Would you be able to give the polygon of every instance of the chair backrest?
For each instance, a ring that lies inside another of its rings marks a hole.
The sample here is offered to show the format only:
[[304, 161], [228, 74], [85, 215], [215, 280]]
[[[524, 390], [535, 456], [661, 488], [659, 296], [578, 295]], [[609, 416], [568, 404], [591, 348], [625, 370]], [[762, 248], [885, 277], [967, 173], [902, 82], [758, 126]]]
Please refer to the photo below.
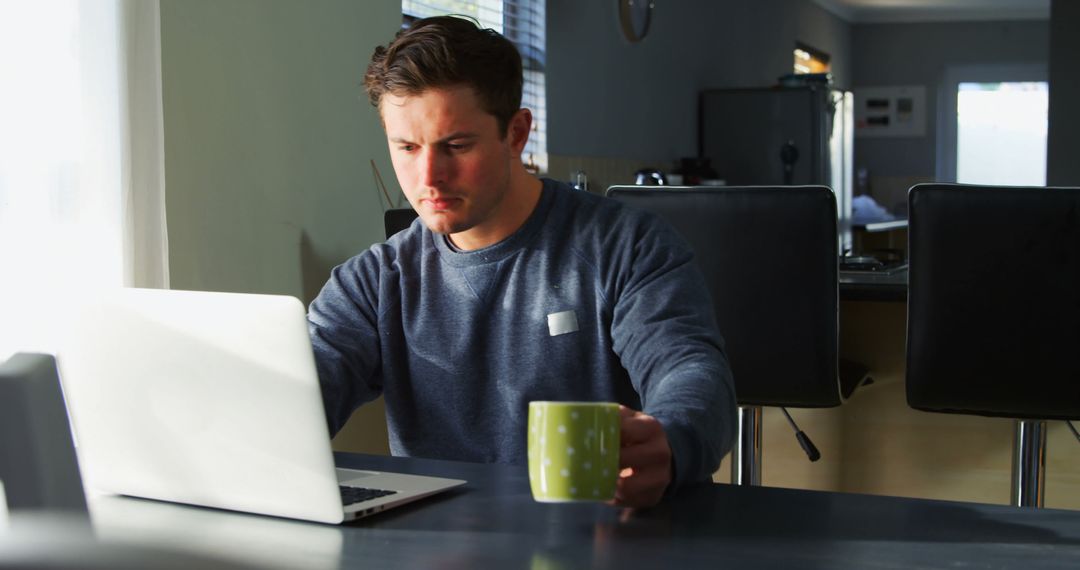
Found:
[[418, 215], [412, 208], [395, 208], [384, 211], [384, 223], [385, 237], [388, 239], [393, 235], [409, 227]]
[[655, 212], [668, 221], [689, 242], [706, 279], [733, 373], [738, 401], [741, 405], [812, 407], [834, 406], [841, 403], [838, 379], [837, 219], [835, 194], [825, 186], [776, 187], [701, 187], [657, 188], [618, 186], [610, 188], [607, 195], [639, 208]]
[[3, 482], [9, 508], [13, 511], [24, 509], [44, 509], [86, 512], [86, 502], [54, 357], [42, 354], [18, 353], [0, 365], [0, 478]]
[[1000, 187], [936, 184], [920, 184], [909, 191], [909, 279], [906, 388], [909, 406], [921, 410], [1031, 419], [1067, 419], [1080, 417], [1080, 252], [1080, 188]]

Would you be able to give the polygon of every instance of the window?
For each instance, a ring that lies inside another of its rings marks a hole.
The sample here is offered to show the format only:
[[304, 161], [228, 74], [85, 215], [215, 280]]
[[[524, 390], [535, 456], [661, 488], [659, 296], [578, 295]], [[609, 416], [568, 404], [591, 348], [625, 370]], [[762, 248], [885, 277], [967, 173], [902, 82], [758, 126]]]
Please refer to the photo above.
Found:
[[164, 212], [163, 147], [161, 120], [159, 13], [157, 1], [100, 0], [93, 2], [58, 0], [51, 2], [0, 2], [0, 68], [4, 87], [0, 91], [0, 301], [0, 362], [16, 351], [54, 352], [58, 347], [58, 333], [69, 317], [68, 305], [98, 287], [134, 286], [165, 287], [168, 281]]
[[974, 83], [963, 82], [958, 85], [957, 100], [957, 183], [1042, 186], [1046, 184], [1046, 156], [1048, 109], [1048, 84], [1044, 82], [1020, 82]]
[[940, 87], [937, 121], [936, 177], [939, 181], [999, 185], [1045, 186], [1047, 122], [1048, 118], [1048, 72], [1045, 64], [989, 64], [946, 67], [944, 79]]
[[524, 150], [524, 157], [527, 169], [535, 173], [547, 171], [545, 49], [545, 0], [402, 0], [403, 25], [407, 25], [417, 18], [448, 14], [460, 14], [475, 18], [481, 26], [493, 29], [505, 36], [517, 46], [522, 56], [524, 72], [524, 83], [522, 105], [533, 112], [533, 133]]

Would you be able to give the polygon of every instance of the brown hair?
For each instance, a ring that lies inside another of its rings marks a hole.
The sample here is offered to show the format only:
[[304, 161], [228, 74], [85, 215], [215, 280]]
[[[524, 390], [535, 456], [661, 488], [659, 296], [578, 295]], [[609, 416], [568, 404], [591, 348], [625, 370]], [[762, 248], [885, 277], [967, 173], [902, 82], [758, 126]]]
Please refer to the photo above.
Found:
[[501, 133], [505, 136], [510, 119], [520, 109], [523, 83], [521, 56], [512, 42], [493, 30], [480, 28], [475, 21], [455, 16], [439, 16], [417, 20], [409, 28], [401, 30], [388, 45], [376, 47], [364, 77], [364, 85], [372, 104], [377, 108], [384, 94], [412, 96], [433, 89], [462, 86], [473, 88], [484, 111], [496, 117]]

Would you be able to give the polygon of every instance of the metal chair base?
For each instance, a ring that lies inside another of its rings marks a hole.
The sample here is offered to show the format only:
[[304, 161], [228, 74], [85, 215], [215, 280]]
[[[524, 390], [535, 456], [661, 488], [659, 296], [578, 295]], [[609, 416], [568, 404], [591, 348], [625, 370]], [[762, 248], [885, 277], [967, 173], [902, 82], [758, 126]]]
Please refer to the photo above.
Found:
[[1044, 478], [1045, 474], [1046, 440], [1046, 420], [1017, 420], [1015, 430], [1012, 475], [1011, 504], [1014, 506], [1042, 508], [1044, 504], [1045, 492]]
[[731, 483], [739, 485], [761, 486], [762, 452], [762, 406], [739, 406], [737, 414], [737, 432], [732, 453], [731, 474]]

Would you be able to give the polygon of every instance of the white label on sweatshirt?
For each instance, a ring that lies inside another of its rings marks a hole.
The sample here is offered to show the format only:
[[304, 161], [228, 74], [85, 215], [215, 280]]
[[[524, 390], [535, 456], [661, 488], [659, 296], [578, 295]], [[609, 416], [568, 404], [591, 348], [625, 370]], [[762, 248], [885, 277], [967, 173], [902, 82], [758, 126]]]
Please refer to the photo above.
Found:
[[569, 310], [561, 312], [549, 314], [547, 318], [550, 337], [578, 331], [579, 329], [575, 311]]

